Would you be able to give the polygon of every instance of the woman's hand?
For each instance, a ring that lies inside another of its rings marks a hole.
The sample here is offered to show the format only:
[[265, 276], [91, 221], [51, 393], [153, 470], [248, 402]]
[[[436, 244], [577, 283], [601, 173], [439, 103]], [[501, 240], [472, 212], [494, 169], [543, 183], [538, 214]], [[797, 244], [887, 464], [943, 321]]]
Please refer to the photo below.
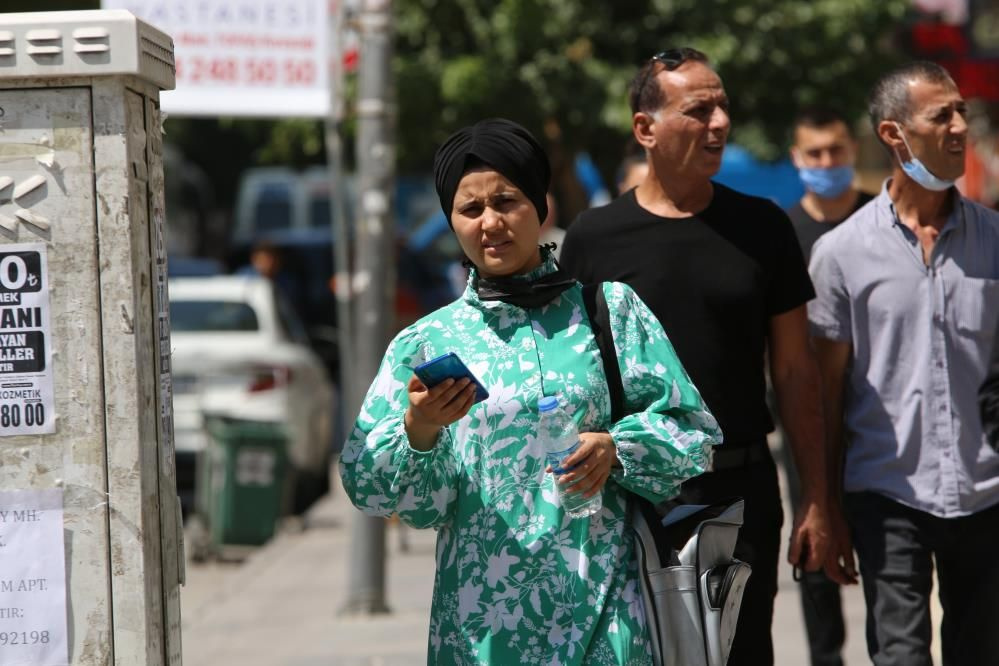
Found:
[[[581, 492], [588, 498], [600, 492], [610, 475], [612, 467], [620, 465], [616, 452], [616, 447], [610, 434], [605, 432], [580, 432], [580, 443], [578, 448], [561, 462], [561, 467], [572, 470], [556, 478], [559, 484], [571, 484], [569, 492]], [[546, 471], [552, 472], [550, 465]]]
[[440, 429], [464, 417], [472, 406], [475, 395], [475, 386], [466, 377], [458, 380], [447, 379], [433, 388], [426, 387], [414, 374], [408, 384], [409, 405], [404, 418], [405, 428], [412, 447], [417, 450], [426, 451], [434, 448]]

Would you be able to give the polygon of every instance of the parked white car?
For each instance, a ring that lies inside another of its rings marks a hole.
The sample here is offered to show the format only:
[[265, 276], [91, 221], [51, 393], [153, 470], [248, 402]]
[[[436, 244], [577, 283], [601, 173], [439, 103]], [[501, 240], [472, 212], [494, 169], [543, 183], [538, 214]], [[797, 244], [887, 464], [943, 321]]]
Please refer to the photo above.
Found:
[[306, 333], [296, 315], [271, 282], [259, 276], [216, 276], [208, 277], [172, 278], [169, 285], [171, 325], [174, 417], [179, 492], [190, 508], [194, 482], [194, 459], [207, 442], [204, 426], [204, 414], [281, 423], [288, 432], [287, 455], [292, 468], [297, 508], [301, 508], [303, 496], [316, 495], [328, 480], [333, 417], [335, 408], [335, 390], [319, 357], [309, 348]]

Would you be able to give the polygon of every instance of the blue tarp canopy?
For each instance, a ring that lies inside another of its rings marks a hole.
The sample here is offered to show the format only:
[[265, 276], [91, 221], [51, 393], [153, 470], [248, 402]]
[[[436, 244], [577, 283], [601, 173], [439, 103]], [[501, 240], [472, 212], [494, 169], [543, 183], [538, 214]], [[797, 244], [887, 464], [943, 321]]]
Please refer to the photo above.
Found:
[[788, 208], [803, 196], [804, 190], [795, 167], [788, 158], [772, 163], [757, 160], [743, 147], [733, 144], [728, 144], [725, 149], [720, 170], [713, 180], [744, 193], [771, 199], [783, 208]]

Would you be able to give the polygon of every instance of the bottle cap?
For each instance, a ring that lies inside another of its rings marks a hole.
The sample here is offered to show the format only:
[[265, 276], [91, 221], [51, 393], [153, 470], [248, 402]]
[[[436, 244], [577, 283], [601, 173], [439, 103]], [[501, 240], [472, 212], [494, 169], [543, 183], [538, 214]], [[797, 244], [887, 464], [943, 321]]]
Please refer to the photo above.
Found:
[[538, 400], [538, 408], [541, 413], [547, 412], [553, 410], [559, 406], [558, 398], [554, 396], [546, 396]]

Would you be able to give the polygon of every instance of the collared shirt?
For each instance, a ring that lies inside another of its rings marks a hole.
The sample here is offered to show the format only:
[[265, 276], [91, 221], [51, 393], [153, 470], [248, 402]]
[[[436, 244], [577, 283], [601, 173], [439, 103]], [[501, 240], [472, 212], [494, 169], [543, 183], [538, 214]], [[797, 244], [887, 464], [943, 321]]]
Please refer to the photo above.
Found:
[[955, 205], [937, 239], [927, 266], [918, 237], [899, 220], [885, 182], [880, 195], [815, 244], [809, 269], [818, 295], [808, 306], [812, 335], [853, 344], [844, 397], [844, 423], [847, 442], [844, 488], [848, 491], [873, 491], [942, 518], [969, 515], [999, 502], [999, 455], [985, 441], [976, 396], [985, 375], [999, 316], [999, 214], [964, 198], [952, 189]]

